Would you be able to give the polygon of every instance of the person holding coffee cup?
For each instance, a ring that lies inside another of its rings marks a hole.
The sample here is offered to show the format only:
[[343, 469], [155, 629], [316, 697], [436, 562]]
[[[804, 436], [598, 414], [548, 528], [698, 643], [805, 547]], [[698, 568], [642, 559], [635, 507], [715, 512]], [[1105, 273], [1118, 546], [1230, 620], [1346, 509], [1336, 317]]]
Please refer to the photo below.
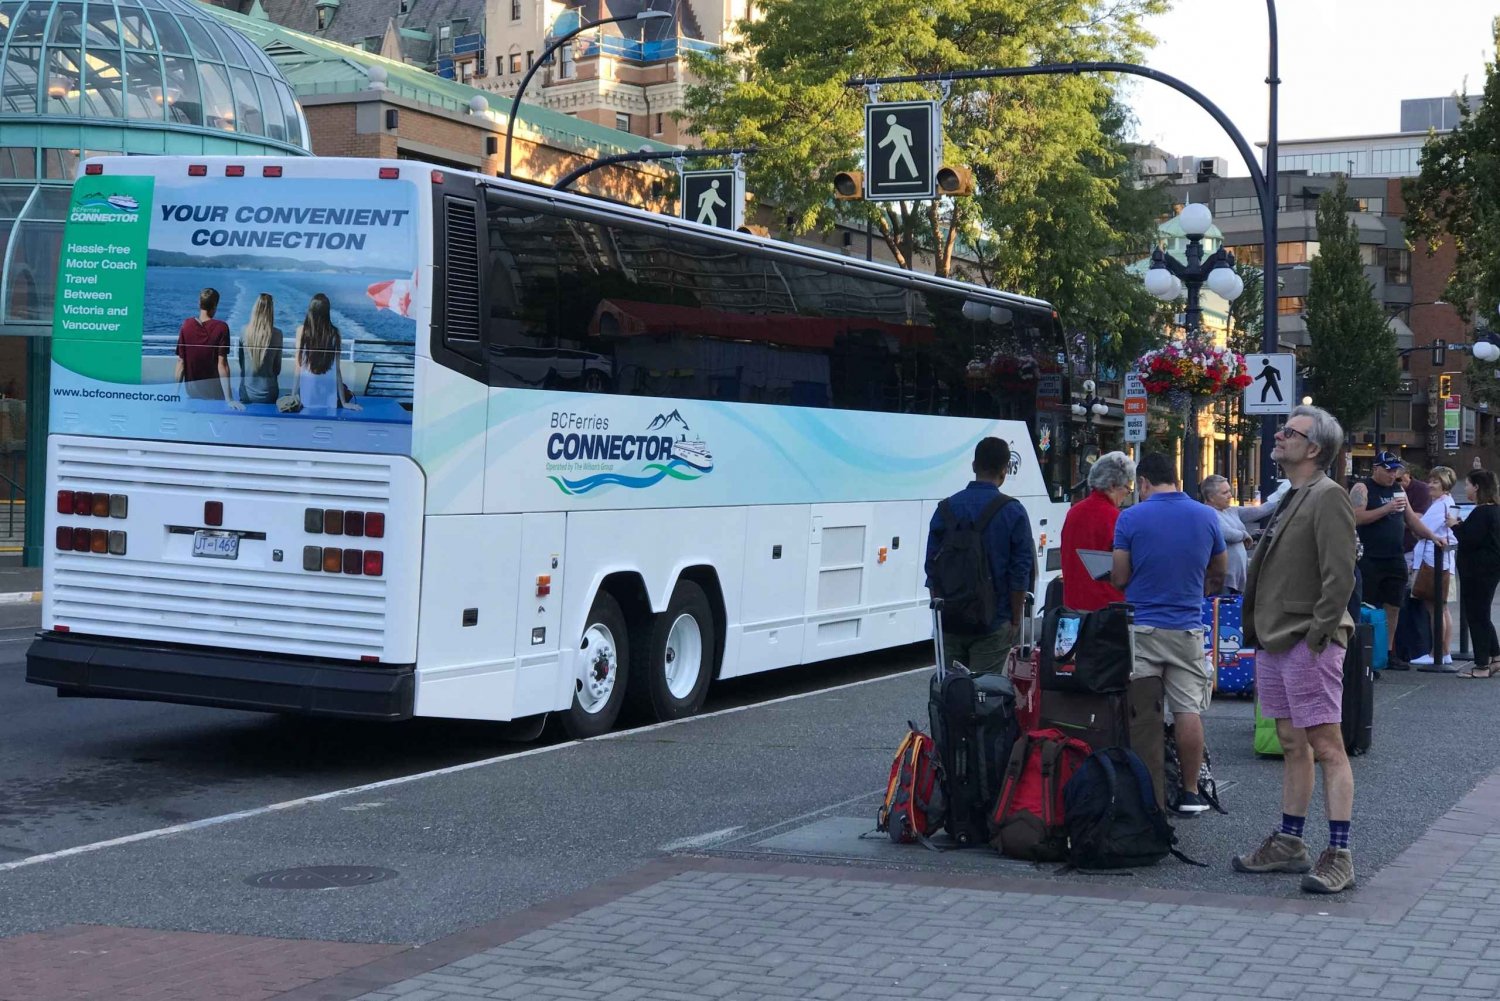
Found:
[[1396, 627], [1406, 591], [1408, 569], [1403, 544], [1404, 531], [1408, 530], [1419, 539], [1446, 545], [1435, 532], [1423, 524], [1397, 480], [1404, 467], [1402, 460], [1389, 451], [1380, 451], [1375, 459], [1370, 476], [1355, 483], [1349, 494], [1355, 513], [1356, 528], [1363, 551], [1359, 566], [1365, 604], [1384, 606], [1387, 617], [1387, 642], [1393, 659]]

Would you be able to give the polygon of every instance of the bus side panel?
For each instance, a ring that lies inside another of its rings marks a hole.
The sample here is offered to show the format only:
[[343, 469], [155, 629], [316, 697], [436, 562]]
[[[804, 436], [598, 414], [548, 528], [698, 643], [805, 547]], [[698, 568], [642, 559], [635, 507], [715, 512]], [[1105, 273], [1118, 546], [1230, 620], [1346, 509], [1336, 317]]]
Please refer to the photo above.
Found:
[[519, 592], [516, 568], [522, 547], [524, 517], [467, 515], [426, 518], [415, 714], [423, 716], [504, 720], [516, 717], [517, 687], [517, 623], [514, 615]]
[[[582, 635], [590, 605], [602, 581], [613, 572], [637, 572], [643, 580], [653, 612], [664, 612], [683, 568], [708, 565], [716, 573], [724, 596], [726, 629], [724, 663], [734, 664], [739, 659], [740, 584], [743, 579], [747, 509], [742, 507], [577, 512], [567, 516], [566, 564], [569, 583], [562, 627], [568, 659], [576, 660], [576, 639]], [[567, 701], [572, 699], [572, 681], [577, 665], [569, 662], [564, 671]]]
[[873, 554], [870, 544], [874, 504], [832, 504], [813, 506], [805, 604], [808, 626], [804, 641], [803, 661], [815, 661], [859, 653], [872, 648], [864, 615]]
[[413, 455], [427, 475], [427, 512], [436, 515], [477, 513], [483, 509], [486, 450], [486, 427], [489, 390], [481, 384], [423, 358], [418, 358], [415, 371], [417, 418], [413, 424]]
[[922, 534], [922, 502], [913, 501], [875, 504], [868, 544], [870, 567], [866, 598], [872, 612], [868, 620], [871, 641], [877, 649], [902, 645], [926, 638], [930, 633], [930, 614], [926, 606], [922, 552], [918, 545]]
[[741, 603], [739, 656], [733, 661], [726, 659], [719, 676], [730, 677], [797, 664], [802, 660], [811, 510], [808, 505], [785, 505], [747, 508]]
[[572, 685], [560, 696], [558, 678], [563, 677], [561, 649], [577, 650], [576, 638], [564, 643], [561, 629], [562, 613], [568, 591], [564, 574], [564, 550], [568, 517], [560, 513], [522, 515], [522, 530], [518, 562], [503, 569], [520, 582], [514, 603], [514, 647], [518, 669], [515, 712], [518, 717], [568, 708], [573, 694]]

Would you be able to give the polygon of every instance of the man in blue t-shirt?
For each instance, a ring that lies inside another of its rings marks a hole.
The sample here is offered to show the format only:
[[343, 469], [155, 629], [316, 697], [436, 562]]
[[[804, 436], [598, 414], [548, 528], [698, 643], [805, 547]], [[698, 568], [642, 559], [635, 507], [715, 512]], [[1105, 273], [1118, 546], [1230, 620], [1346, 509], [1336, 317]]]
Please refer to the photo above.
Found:
[[1226, 546], [1215, 511], [1182, 493], [1173, 462], [1164, 454], [1146, 455], [1136, 467], [1142, 502], [1122, 512], [1116, 524], [1111, 581], [1134, 607], [1135, 677], [1162, 677], [1167, 704], [1174, 716], [1176, 740], [1185, 784], [1178, 811], [1189, 814], [1201, 813], [1209, 807], [1196, 788], [1205, 745], [1201, 714], [1207, 710], [1212, 693], [1212, 674], [1203, 651], [1202, 598], [1221, 592], [1227, 568]]

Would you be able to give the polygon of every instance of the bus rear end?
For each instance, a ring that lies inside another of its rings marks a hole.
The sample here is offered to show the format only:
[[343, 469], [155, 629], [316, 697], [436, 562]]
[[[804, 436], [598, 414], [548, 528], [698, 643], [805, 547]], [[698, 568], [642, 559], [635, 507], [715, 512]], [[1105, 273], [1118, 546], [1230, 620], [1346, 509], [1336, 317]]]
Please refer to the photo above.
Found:
[[111, 158], [90, 162], [76, 184], [65, 236], [54, 332], [42, 634], [27, 653], [27, 679], [69, 694], [396, 720], [413, 714], [424, 478], [410, 454], [415, 333], [424, 315], [421, 206], [400, 167], [368, 161]]

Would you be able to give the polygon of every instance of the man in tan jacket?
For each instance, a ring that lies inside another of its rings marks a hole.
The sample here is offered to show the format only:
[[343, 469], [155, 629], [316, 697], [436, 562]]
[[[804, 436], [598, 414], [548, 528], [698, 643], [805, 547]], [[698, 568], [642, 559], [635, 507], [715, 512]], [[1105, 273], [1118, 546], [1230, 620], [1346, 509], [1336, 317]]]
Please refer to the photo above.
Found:
[[[1246, 644], [1258, 650], [1256, 688], [1263, 715], [1274, 718], [1284, 754], [1282, 823], [1254, 852], [1233, 858], [1233, 867], [1241, 872], [1304, 872], [1303, 891], [1336, 894], [1355, 883], [1349, 837], [1354, 782], [1341, 729], [1344, 656], [1354, 627], [1347, 608], [1354, 584], [1356, 541], [1354, 513], [1347, 494], [1324, 472], [1339, 450], [1344, 432], [1335, 418], [1320, 408], [1301, 405], [1278, 431], [1272, 458], [1281, 465], [1292, 489], [1277, 509], [1250, 565], [1242, 609]], [[1321, 766], [1330, 836], [1329, 846], [1312, 865], [1302, 834], [1315, 780], [1315, 764]]]

